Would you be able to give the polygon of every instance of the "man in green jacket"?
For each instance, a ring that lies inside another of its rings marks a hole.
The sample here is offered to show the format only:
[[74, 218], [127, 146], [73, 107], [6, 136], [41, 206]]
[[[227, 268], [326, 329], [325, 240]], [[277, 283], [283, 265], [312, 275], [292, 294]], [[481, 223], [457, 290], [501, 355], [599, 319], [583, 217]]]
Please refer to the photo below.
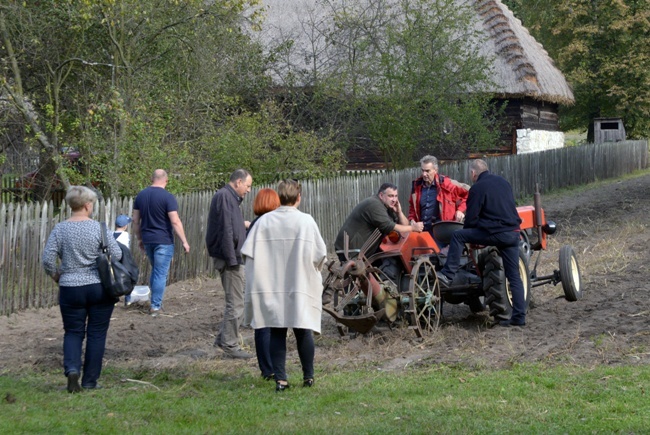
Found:
[[[335, 243], [335, 249], [340, 259], [344, 261], [344, 239], [346, 232], [349, 238], [349, 253], [351, 257], [355, 256], [363, 245], [371, 236], [374, 231], [378, 229], [384, 236], [394, 230], [401, 233], [412, 232], [421, 232], [423, 228], [422, 222], [409, 222], [403, 211], [399, 202], [397, 186], [391, 183], [383, 183], [377, 194], [363, 200], [355, 207], [345, 221], [338, 234]], [[378, 240], [366, 253], [367, 257], [376, 252], [382, 240]]]

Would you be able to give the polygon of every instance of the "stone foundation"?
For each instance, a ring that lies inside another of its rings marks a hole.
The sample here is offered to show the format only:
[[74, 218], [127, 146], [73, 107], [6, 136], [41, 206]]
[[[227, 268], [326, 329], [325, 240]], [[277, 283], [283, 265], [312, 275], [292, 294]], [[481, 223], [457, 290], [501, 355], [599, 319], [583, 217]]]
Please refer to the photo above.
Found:
[[523, 154], [551, 149], [560, 148], [565, 147], [564, 132], [524, 129], [517, 129], [517, 154]]

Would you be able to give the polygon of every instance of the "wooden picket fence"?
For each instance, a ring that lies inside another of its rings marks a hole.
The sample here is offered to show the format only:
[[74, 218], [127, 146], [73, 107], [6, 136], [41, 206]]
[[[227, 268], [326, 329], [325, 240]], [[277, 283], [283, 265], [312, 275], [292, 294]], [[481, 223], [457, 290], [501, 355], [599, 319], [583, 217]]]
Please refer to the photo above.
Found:
[[[0, 315], [7, 315], [20, 310], [55, 306], [58, 302], [58, 287], [44, 272], [40, 260], [48, 235], [56, 224], [68, 218], [71, 211], [63, 204], [49, 203], [12, 203], [0, 205]], [[648, 166], [648, 141], [627, 141], [623, 142], [565, 148], [537, 153], [486, 158], [491, 171], [507, 178], [511, 183], [516, 196], [523, 200], [531, 199], [537, 183], [543, 193], [567, 187], [623, 175]], [[380, 185], [388, 181], [398, 185], [401, 205], [407, 212], [411, 181], [420, 175], [419, 167], [405, 170], [349, 174], [329, 179], [300, 181], [303, 187], [301, 210], [312, 215], [318, 224], [327, 246], [331, 249], [341, 224], [355, 205], [363, 199], [377, 192]], [[212, 274], [211, 260], [204, 245], [209, 206], [214, 191], [178, 195], [179, 213], [192, 251], [186, 255], [177, 239], [169, 277], [169, 283]], [[111, 229], [118, 214], [132, 215], [133, 198], [103, 199], [95, 208], [95, 219], [106, 222]], [[440, 173], [468, 183], [469, 160], [441, 163]], [[141, 284], [148, 281], [150, 269], [146, 256], [135, 247], [132, 252], [141, 269]], [[241, 205], [245, 219], [252, 220], [252, 201], [257, 191], [265, 186], [256, 186]], [[138, 246], [133, 236], [132, 247]]]

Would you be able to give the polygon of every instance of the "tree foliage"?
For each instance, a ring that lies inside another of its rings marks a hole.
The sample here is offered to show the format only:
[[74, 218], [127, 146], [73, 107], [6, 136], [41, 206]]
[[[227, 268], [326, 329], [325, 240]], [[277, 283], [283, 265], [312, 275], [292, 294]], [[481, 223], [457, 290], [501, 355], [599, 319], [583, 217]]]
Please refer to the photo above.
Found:
[[[266, 133], [273, 134], [271, 148], [284, 156], [279, 166], [291, 170], [322, 162], [313, 151], [314, 143], [329, 145], [327, 140], [297, 129], [274, 117], [254, 114], [260, 109], [259, 97], [270, 84], [266, 71], [267, 61], [260, 46], [252, 41], [243, 28], [253, 26], [259, 18], [251, 8], [258, 0], [177, 1], [155, 0], [62, 0], [54, 2], [10, 2], [0, 6], [1, 41], [0, 58], [2, 97], [8, 104], [0, 107], [5, 122], [20, 120], [23, 130], [11, 139], [24, 151], [32, 150], [39, 161], [38, 175], [42, 189], [36, 192], [38, 197], [47, 198], [57, 178], [65, 183], [95, 185], [107, 195], [133, 194], [149, 183], [154, 168], [165, 168], [171, 175], [169, 188], [173, 191], [203, 188], [223, 173], [239, 167], [262, 168], [254, 158], [244, 158], [239, 149], [223, 150], [221, 146], [229, 141], [220, 137], [225, 127], [248, 117], [266, 122]], [[340, 158], [324, 158], [324, 170], [340, 169]], [[69, 150], [79, 151], [81, 158], [66, 159]]]
[[[490, 77], [489, 61], [479, 54], [477, 40], [486, 36], [472, 26], [471, 19], [475, 14], [470, 5], [461, 8], [453, 0], [363, 0], [357, 1], [325, 0], [326, 14], [305, 24], [313, 47], [312, 52], [305, 54], [311, 67], [300, 70], [287, 65], [275, 69], [286, 72], [284, 82], [310, 84], [314, 88], [313, 99], [301, 107], [313, 112], [316, 106], [321, 121], [338, 127], [339, 139], [354, 147], [364, 144], [381, 148], [386, 163], [396, 168], [411, 166], [423, 149], [446, 158], [464, 156], [469, 149], [493, 147], [498, 135], [498, 126], [493, 123], [494, 119], [483, 115], [491, 112], [489, 101], [484, 95], [472, 91], [485, 89]], [[294, 45], [287, 41], [277, 49], [278, 62], [289, 58]], [[293, 114], [297, 117], [309, 117], [304, 110]]]
[[[510, 5], [555, 60], [572, 85], [576, 99], [576, 105], [562, 110], [562, 128], [587, 130], [595, 117], [623, 117], [628, 137], [641, 138], [650, 136], [650, 52], [650, 4], [647, 0], [565, 0], [537, 1], [512, 0], [504, 2]], [[589, 139], [593, 139], [593, 131], [590, 127]]]

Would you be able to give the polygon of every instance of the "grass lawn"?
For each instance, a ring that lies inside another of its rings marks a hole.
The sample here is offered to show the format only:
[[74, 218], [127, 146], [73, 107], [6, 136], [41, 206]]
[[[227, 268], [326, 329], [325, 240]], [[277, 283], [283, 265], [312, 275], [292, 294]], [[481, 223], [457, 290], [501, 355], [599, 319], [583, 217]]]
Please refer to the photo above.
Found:
[[515, 365], [512, 369], [479, 371], [445, 366], [418, 367], [398, 373], [386, 372], [370, 367], [366, 370], [318, 374], [314, 388], [302, 388], [300, 378], [291, 378], [292, 388], [282, 393], [275, 393], [273, 383], [252, 375], [248, 369], [226, 375], [189, 367], [184, 370], [127, 372], [109, 368], [102, 375], [103, 389], [72, 394], [64, 390], [65, 378], [59, 373], [0, 373], [0, 433], [331, 433], [501, 433], [647, 433], [650, 429], [649, 366], [599, 366], [591, 367], [534, 365]]

